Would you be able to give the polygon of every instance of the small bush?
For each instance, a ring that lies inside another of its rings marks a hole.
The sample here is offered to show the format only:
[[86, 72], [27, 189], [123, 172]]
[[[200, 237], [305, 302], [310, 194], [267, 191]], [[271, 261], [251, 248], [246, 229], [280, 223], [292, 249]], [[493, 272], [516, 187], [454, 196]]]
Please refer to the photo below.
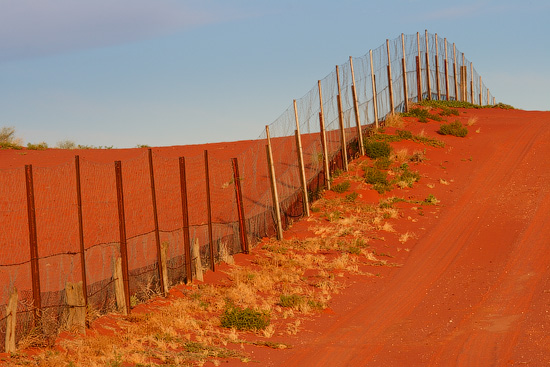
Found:
[[441, 107], [442, 111], [440, 113], [441, 116], [450, 116], [454, 115], [455, 116], [459, 116], [460, 112], [456, 109], [450, 108], [443, 106]]
[[0, 149], [22, 149], [21, 143], [21, 139], [17, 138], [15, 135], [15, 128], [11, 127], [2, 127], [0, 130]]
[[411, 131], [405, 130], [396, 130], [396, 134], [400, 139], [407, 140], [411, 140], [413, 139], [413, 135]]
[[75, 142], [70, 140], [63, 140], [56, 143], [56, 148], [61, 149], [65, 149], [69, 150], [76, 149], [77, 146]]
[[41, 142], [36, 144], [28, 143], [27, 145], [27, 149], [32, 150], [45, 150], [48, 148], [48, 144], [45, 142]]
[[468, 133], [468, 129], [465, 127], [457, 120], [457, 121], [447, 124], [442, 124], [437, 132], [443, 135], [451, 135], [459, 137], [465, 137]]
[[365, 144], [365, 152], [367, 156], [373, 159], [384, 157], [389, 157], [391, 153], [391, 147], [388, 142], [382, 141], [367, 141]]
[[417, 107], [409, 109], [409, 112], [403, 113], [402, 116], [407, 117], [413, 117], [418, 118], [420, 122], [427, 123], [429, 118], [430, 119], [436, 121], [442, 121], [441, 117], [437, 115], [431, 114], [428, 110]]
[[345, 196], [345, 201], [349, 203], [354, 203], [358, 196], [359, 195], [355, 192], [353, 192]]
[[390, 166], [392, 162], [388, 157], [380, 157], [382, 158], [378, 158], [374, 163], [375, 168], [379, 169], [380, 170], [387, 170]]
[[303, 303], [304, 302], [304, 298], [300, 295], [294, 294], [289, 295], [281, 294], [280, 299], [278, 303], [281, 307], [289, 308], [293, 308], [297, 307]]
[[365, 167], [364, 170], [365, 173], [364, 176], [368, 184], [373, 184], [382, 183], [386, 184], [388, 183], [387, 178], [387, 174], [384, 172], [377, 169], [373, 167]]
[[509, 109], [516, 109], [512, 106], [507, 104], [501, 103], [497, 103], [497, 104], [491, 107], [495, 108], [506, 109], [508, 110]]
[[262, 312], [253, 310], [249, 308], [243, 309], [237, 307], [233, 305], [228, 305], [220, 318], [221, 326], [227, 328], [233, 328], [239, 330], [264, 330], [270, 323], [270, 314], [265, 311]]
[[432, 194], [430, 194], [424, 201], [425, 204], [431, 205], [435, 205], [439, 203], [440, 201]]
[[331, 190], [337, 193], [342, 193], [346, 191], [350, 188], [351, 183], [349, 181], [345, 181], [333, 186]]

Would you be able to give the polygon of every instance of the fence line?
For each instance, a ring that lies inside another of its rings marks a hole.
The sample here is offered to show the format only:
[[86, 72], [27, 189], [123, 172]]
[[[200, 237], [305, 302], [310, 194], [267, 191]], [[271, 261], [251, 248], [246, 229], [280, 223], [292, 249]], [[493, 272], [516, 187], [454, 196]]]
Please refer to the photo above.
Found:
[[[75, 161], [51, 168], [4, 169], [0, 178], [0, 214], [3, 230], [0, 240], [0, 331], [15, 329], [16, 340], [36, 326], [46, 335], [53, 335], [70, 319], [69, 290], [82, 281], [83, 304], [107, 313], [123, 303], [126, 312], [155, 293], [165, 294], [169, 286], [184, 281], [189, 282], [202, 267], [215, 271], [215, 263], [228, 255], [247, 251], [261, 236], [282, 236], [282, 230], [295, 220], [309, 213], [308, 197], [314, 198], [321, 189], [330, 187], [331, 172], [347, 169], [347, 159], [362, 153], [362, 136], [365, 129], [376, 126], [390, 113], [408, 111], [409, 104], [426, 99], [468, 101], [478, 104], [491, 104], [494, 99], [473, 66], [455, 46], [427, 32], [414, 35], [401, 35], [360, 57], [350, 57], [348, 61], [338, 66], [301, 98], [293, 101], [292, 105], [237, 157], [230, 159], [217, 159], [207, 153], [190, 157], [166, 157], [148, 150], [136, 158], [104, 164], [75, 157]], [[16, 291], [19, 297], [15, 316], [5, 306]], [[198, 258], [192, 257], [191, 246], [199, 242]]]

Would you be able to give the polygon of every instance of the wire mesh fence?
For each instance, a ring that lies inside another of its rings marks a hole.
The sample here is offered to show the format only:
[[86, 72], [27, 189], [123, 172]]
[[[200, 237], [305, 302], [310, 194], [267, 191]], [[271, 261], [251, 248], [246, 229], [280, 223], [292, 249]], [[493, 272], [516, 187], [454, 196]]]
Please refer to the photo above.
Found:
[[[8, 316], [6, 309], [10, 295], [17, 289], [18, 295], [16, 333], [18, 340], [38, 327], [43, 334], [53, 335], [62, 327], [68, 311], [66, 284], [84, 281], [87, 306], [102, 313], [115, 310], [115, 266], [120, 256], [126, 256], [130, 308], [154, 294], [162, 294], [162, 282], [167, 281], [166, 287], [190, 280], [189, 268], [198, 266], [189, 255], [190, 245], [198, 242], [203, 267], [212, 269], [227, 254], [231, 255], [245, 250], [243, 235], [252, 246], [259, 238], [276, 235], [278, 217], [274, 200], [278, 200], [282, 228], [306, 214], [306, 197], [313, 197], [327, 184], [331, 171], [346, 169], [346, 160], [361, 150], [359, 140], [364, 130], [384, 119], [389, 113], [405, 111], [410, 103], [425, 99], [457, 100], [489, 105], [494, 99], [473, 66], [452, 44], [428, 32], [424, 34], [402, 35], [359, 57], [352, 57], [318, 82], [309, 92], [293, 103], [278, 119], [268, 126], [273, 164], [275, 188], [270, 185], [271, 175], [266, 150], [268, 145], [267, 132], [263, 133], [236, 157], [241, 175], [237, 180], [231, 159], [209, 157], [205, 154], [184, 157], [146, 151], [141, 155], [120, 162], [120, 183], [117, 179], [116, 164], [80, 159], [54, 167], [40, 168], [25, 167], [3, 170], [0, 175], [0, 212], [2, 227], [0, 238], [0, 338], [5, 334]], [[237, 191], [237, 182], [241, 187], [242, 206]], [[166, 252], [165, 265], [160, 254], [164, 248]], [[239, 221], [239, 207], [245, 212]], [[279, 196], [274, 199], [274, 188]], [[163, 270], [168, 276], [163, 281]]]

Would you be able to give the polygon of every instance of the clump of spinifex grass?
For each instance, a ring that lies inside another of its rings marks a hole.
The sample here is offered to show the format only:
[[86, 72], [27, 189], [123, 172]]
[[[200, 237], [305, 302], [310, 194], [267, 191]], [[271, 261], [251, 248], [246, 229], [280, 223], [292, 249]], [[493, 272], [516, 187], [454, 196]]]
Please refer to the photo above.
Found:
[[447, 124], [442, 124], [437, 132], [443, 135], [451, 135], [459, 137], [465, 137], [468, 133], [468, 129], [464, 126], [457, 119], [457, 121]]

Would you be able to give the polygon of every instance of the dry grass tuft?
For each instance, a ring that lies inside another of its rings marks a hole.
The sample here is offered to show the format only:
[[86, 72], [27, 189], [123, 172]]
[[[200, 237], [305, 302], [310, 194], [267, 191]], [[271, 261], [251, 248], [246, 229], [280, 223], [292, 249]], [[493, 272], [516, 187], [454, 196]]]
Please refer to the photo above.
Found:
[[385, 122], [385, 126], [390, 127], [402, 128], [405, 126], [405, 122], [399, 114], [391, 114], [391, 113], [386, 116]]
[[468, 126], [473, 126], [478, 121], [478, 117], [477, 116], [473, 116], [469, 118], [466, 124]]

